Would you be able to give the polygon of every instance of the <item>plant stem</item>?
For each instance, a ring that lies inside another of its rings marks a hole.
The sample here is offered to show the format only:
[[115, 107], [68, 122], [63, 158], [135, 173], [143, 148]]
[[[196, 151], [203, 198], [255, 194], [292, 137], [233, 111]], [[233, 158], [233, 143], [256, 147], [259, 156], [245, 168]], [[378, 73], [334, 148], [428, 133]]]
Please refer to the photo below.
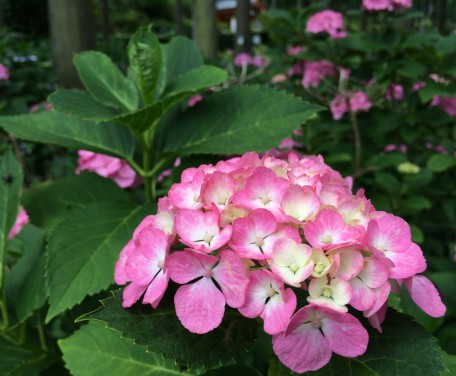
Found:
[[41, 316], [39, 312], [38, 315], [38, 324], [37, 328], [41, 347], [46, 353], [48, 351], [42, 325]]
[[149, 203], [153, 202], [155, 198], [154, 195], [153, 181], [152, 176], [148, 176], [148, 175], [150, 168], [150, 149], [146, 147], [145, 147], [143, 151], [143, 166], [145, 186], [146, 199]]
[[0, 306], [2, 317], [2, 322], [0, 328], [0, 329], [4, 329], [8, 327], [9, 323], [8, 312], [6, 304], [6, 297], [5, 278], [4, 279], [5, 273], [3, 273], [1, 289], [1, 297]]
[[350, 118], [353, 131], [355, 140], [355, 163], [354, 174], [356, 175], [358, 172], [360, 167], [361, 149], [361, 141], [359, 129], [357, 120], [356, 113], [352, 111], [350, 111]]

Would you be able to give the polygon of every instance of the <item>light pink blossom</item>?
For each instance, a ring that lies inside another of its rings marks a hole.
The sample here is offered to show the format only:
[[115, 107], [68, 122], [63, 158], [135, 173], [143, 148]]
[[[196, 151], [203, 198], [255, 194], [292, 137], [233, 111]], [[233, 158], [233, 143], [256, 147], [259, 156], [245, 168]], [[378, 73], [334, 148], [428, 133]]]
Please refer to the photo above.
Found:
[[283, 332], [273, 337], [273, 350], [280, 360], [284, 364], [295, 372], [300, 373], [317, 370], [321, 368], [329, 362], [333, 352], [344, 357], [354, 357], [364, 354], [367, 348], [368, 340], [368, 333], [355, 317], [347, 313], [341, 313], [322, 307], [309, 305], [302, 308], [294, 315]]
[[342, 95], [337, 95], [330, 103], [330, 109], [334, 120], [340, 120], [343, 116], [348, 110], [348, 105], [346, 97]]
[[304, 67], [303, 77], [301, 83], [305, 88], [313, 87], [317, 88], [322, 80], [328, 77], [336, 75], [337, 71], [336, 67], [330, 62], [325, 60], [320, 61], [315, 61], [313, 62], [309, 61], [305, 62]]
[[349, 107], [352, 112], [367, 111], [372, 107], [372, 104], [368, 97], [366, 93], [362, 91], [351, 92], [349, 99]]
[[245, 53], [241, 53], [237, 55], [236, 56], [234, 62], [235, 66], [236, 66], [240, 67], [249, 65], [251, 62], [251, 58], [249, 54]]
[[10, 75], [9, 68], [2, 64], [0, 64], [0, 81], [8, 81], [10, 77]]
[[326, 10], [315, 14], [310, 17], [307, 23], [306, 31], [312, 33], [318, 33], [325, 32], [329, 34], [334, 39], [346, 37], [347, 33], [344, 27], [343, 14], [329, 10]]
[[129, 166], [127, 162], [117, 158], [84, 150], [78, 150], [78, 166], [75, 171], [77, 175], [84, 170], [92, 171], [101, 176], [115, 181], [119, 187], [124, 188], [131, 187], [139, 182], [140, 180], [135, 171]]
[[194, 95], [188, 99], [188, 105], [191, 107], [195, 106], [197, 103], [203, 100], [203, 98], [200, 94], [196, 94]]
[[402, 101], [404, 97], [404, 91], [403, 86], [395, 83], [391, 83], [388, 87], [386, 91], [386, 97], [388, 101], [394, 101], [392, 100], [398, 101]]

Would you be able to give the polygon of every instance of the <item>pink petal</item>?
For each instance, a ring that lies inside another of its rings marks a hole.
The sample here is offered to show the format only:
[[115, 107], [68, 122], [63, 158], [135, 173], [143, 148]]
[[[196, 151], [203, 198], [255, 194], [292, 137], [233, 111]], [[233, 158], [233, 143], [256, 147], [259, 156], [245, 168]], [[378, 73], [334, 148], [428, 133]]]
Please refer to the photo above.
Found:
[[378, 312], [387, 301], [389, 294], [391, 290], [391, 285], [387, 282], [382, 286], [378, 288], [374, 289], [375, 295], [376, 293], [376, 298], [373, 306], [369, 309], [363, 312], [364, 317], [369, 317]]
[[349, 302], [352, 307], [360, 311], [364, 311], [370, 309], [374, 305], [376, 297], [375, 291], [366, 286], [359, 278], [355, 278], [349, 281], [352, 287], [352, 296], [350, 302]]
[[252, 318], [257, 317], [263, 312], [268, 296], [267, 292], [271, 285], [271, 281], [275, 281], [275, 278], [272, 273], [265, 269], [255, 270], [250, 273], [246, 294], [244, 306], [239, 307], [239, 312], [246, 317]]
[[244, 265], [239, 257], [233, 252], [229, 250], [220, 251], [220, 263], [212, 270], [212, 275], [219, 285], [220, 286], [225, 297], [228, 305], [233, 308], [239, 308], [244, 304], [245, 300], [246, 289], [249, 281]]
[[297, 302], [296, 296], [291, 289], [285, 289], [283, 295], [276, 294], [267, 302], [263, 312], [260, 316], [264, 321], [264, 331], [272, 336], [284, 331], [293, 313], [296, 308]]
[[359, 321], [353, 316], [347, 313], [342, 314], [332, 311], [323, 309], [324, 311], [324, 316], [321, 320], [322, 329], [325, 337], [332, 351], [344, 357], [355, 357], [364, 354], [367, 348], [368, 340], [368, 333]]
[[389, 278], [396, 279], [402, 279], [410, 277], [414, 275], [425, 271], [427, 266], [423, 253], [418, 245], [414, 243], [412, 243], [408, 250], [402, 253], [392, 252], [385, 252], [386, 257], [387, 257], [394, 263], [394, 267], [390, 269]]
[[125, 246], [120, 253], [119, 258], [115, 266], [114, 275], [114, 280], [117, 285], [122, 285], [126, 284], [130, 280], [126, 273], [125, 268], [126, 263], [129, 255], [133, 252], [134, 248], [134, 241], [130, 240]]
[[204, 275], [211, 270], [214, 265], [219, 259], [215, 256], [208, 255], [191, 250], [185, 250], [180, 252], [176, 252], [170, 255], [167, 262], [167, 270], [170, 277], [173, 281], [180, 284], [184, 284]]
[[383, 252], [387, 251], [394, 252], [404, 252], [408, 250], [411, 244], [411, 237], [410, 226], [403, 219], [386, 213], [378, 218], [369, 222], [367, 232], [367, 241], [369, 246], [372, 246]]
[[143, 304], [150, 303], [155, 310], [158, 305], [164, 294], [167, 288], [169, 280], [168, 274], [164, 274], [162, 269], [155, 277], [150, 284], [146, 291], [145, 295], [143, 299]]
[[359, 273], [357, 277], [361, 279], [364, 283], [364, 284], [370, 288], [376, 288], [380, 287], [384, 285], [388, 279], [389, 274], [389, 270], [387, 266], [381, 261], [373, 257], [369, 257], [364, 259], [364, 266], [363, 270]]
[[147, 287], [147, 284], [146, 286], [142, 285], [138, 285], [134, 283], [131, 283], [123, 289], [123, 299], [122, 306], [125, 308], [130, 307], [138, 301], [145, 291]]
[[320, 201], [312, 189], [308, 187], [302, 187], [298, 185], [292, 185], [284, 193], [281, 204], [283, 210], [285, 214], [301, 222], [311, 219], [317, 214], [320, 207]]
[[378, 330], [382, 334], [382, 330], [381, 325], [383, 322], [385, 318], [388, 306], [387, 302], [385, 302], [385, 304], [374, 314], [368, 317], [369, 322], [371, 326]]
[[216, 171], [212, 174], [206, 176], [201, 192], [202, 200], [207, 207], [211, 207], [214, 202], [219, 209], [224, 209], [230, 201], [232, 195], [234, 194], [235, 184], [234, 180], [229, 174]]
[[404, 283], [410, 295], [415, 303], [427, 314], [435, 318], [444, 316], [446, 309], [445, 305], [442, 302], [438, 291], [429, 279], [421, 275], [417, 275], [404, 279]]
[[181, 286], [177, 291], [174, 298], [176, 313], [183, 326], [193, 333], [202, 334], [206, 333], [218, 327], [223, 318], [225, 307], [225, 298], [221, 292], [216, 287], [210, 278], [203, 278], [200, 280], [191, 284]]

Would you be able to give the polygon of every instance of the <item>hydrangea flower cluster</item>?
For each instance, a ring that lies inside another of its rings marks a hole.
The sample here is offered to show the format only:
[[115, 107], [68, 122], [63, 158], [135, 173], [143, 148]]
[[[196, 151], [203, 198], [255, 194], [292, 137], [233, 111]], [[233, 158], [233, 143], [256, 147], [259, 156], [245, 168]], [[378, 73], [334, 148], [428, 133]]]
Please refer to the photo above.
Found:
[[343, 38], [347, 36], [344, 25], [343, 16], [341, 13], [335, 12], [331, 10], [326, 10], [314, 14], [310, 17], [307, 23], [306, 30], [309, 33], [321, 33], [323, 32], [328, 33], [331, 38], [336, 39]]
[[400, 9], [404, 9], [412, 7], [412, 0], [363, 0], [363, 9], [370, 11], [378, 11], [387, 10], [391, 11]]
[[[219, 327], [227, 305], [247, 318], [262, 318], [265, 332], [273, 336], [273, 350], [283, 364], [296, 372], [316, 370], [328, 363], [333, 352], [346, 357], [355, 357], [364, 353], [368, 343], [368, 333], [355, 316], [348, 312], [349, 307], [359, 311], [380, 331], [387, 307], [387, 298], [391, 291], [399, 292], [403, 283], [413, 299], [423, 311], [434, 317], [443, 316], [445, 308], [436, 289], [426, 277], [420, 275], [426, 268], [426, 262], [420, 247], [412, 242], [410, 228], [404, 220], [391, 214], [376, 210], [361, 190], [352, 195], [351, 182], [325, 164], [321, 156], [300, 156], [290, 152], [285, 160], [252, 152], [212, 165], [203, 165], [183, 171], [180, 182], [173, 185], [168, 195], [159, 200], [157, 214], [146, 217], [135, 230], [132, 238], [121, 252], [115, 268], [115, 282], [120, 285], [127, 284], [123, 291], [123, 307], [130, 307], [139, 300], [156, 308], [165, 293], [170, 280], [179, 285], [174, 297], [176, 314], [185, 328], [194, 333], [204, 334]], [[296, 294], [307, 294], [307, 305], [298, 308]]]
[[368, 111], [372, 107], [372, 103], [366, 93], [362, 91], [356, 91], [354, 92], [348, 92], [343, 95], [341, 94], [337, 95], [330, 103], [330, 108], [332, 115], [335, 120], [339, 120], [343, 117], [345, 113], [351, 111], [351, 112]]
[[82, 170], [88, 170], [94, 172], [99, 175], [113, 180], [120, 188], [128, 188], [138, 183], [140, 179], [134, 170], [130, 167], [128, 163], [120, 159], [113, 157], [84, 150], [78, 150], [78, 166], [75, 171], [78, 175]]
[[9, 68], [6, 66], [2, 64], [0, 64], [0, 81], [8, 81], [10, 77], [10, 75]]
[[242, 67], [245, 66], [252, 65], [258, 68], [260, 68], [264, 66], [265, 65], [265, 61], [263, 57], [264, 56], [259, 55], [251, 56], [247, 53], [240, 53], [235, 57], [234, 61], [234, 65], [238, 67]]

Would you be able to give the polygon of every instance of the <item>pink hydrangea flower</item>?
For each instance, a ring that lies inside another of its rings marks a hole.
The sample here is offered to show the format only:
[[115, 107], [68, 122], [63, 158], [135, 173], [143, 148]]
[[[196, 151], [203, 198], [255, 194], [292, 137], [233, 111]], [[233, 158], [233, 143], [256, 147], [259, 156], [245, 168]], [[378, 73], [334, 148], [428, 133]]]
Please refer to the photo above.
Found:
[[330, 103], [330, 109], [334, 120], [340, 120], [343, 116], [348, 110], [348, 103], [346, 97], [342, 95], [337, 95]]
[[347, 32], [345, 31], [343, 17], [341, 13], [335, 12], [330, 10], [326, 10], [315, 14], [310, 17], [307, 23], [306, 31], [312, 33], [318, 33], [325, 32], [329, 34], [333, 39], [342, 38], [347, 36]]
[[287, 75], [283, 74], [284, 73], [281, 73], [277, 74], [271, 78], [271, 84], [278, 84], [284, 82], [288, 80]]
[[453, 117], [456, 117], [456, 97], [443, 97], [435, 96], [431, 102], [431, 106], [436, 106], [447, 112], [447, 114]]
[[365, 10], [374, 11], [389, 10], [389, 11], [408, 8], [412, 7], [412, 0], [363, 0], [363, 7]]
[[364, 111], [368, 111], [372, 106], [372, 104], [368, 97], [366, 93], [362, 91], [357, 91], [352, 93], [351, 92], [349, 99], [349, 107], [351, 111], [355, 112]]
[[287, 51], [287, 55], [292, 56], [293, 56], [297, 55], [306, 50], [306, 47], [300, 46], [295, 46], [287, 48], [286, 53]]
[[127, 188], [132, 186], [139, 182], [139, 178], [134, 170], [129, 166], [127, 162], [117, 158], [96, 153], [90, 151], [80, 150], [78, 153], [79, 156], [78, 161], [78, 166], [75, 171], [78, 175], [81, 171], [86, 170], [94, 172], [101, 176], [114, 180], [120, 188]]
[[38, 110], [44, 110], [49, 111], [53, 109], [52, 105], [50, 103], [44, 102], [40, 102], [33, 105], [29, 108], [29, 112], [35, 112]]
[[265, 65], [265, 61], [263, 56], [259, 55], [255, 55], [250, 63], [254, 66], [258, 68], [260, 68], [264, 66]]
[[314, 88], [318, 87], [321, 81], [326, 78], [337, 74], [337, 70], [335, 66], [330, 62], [325, 60], [312, 62], [308, 61], [304, 63], [304, 69], [303, 78], [301, 82], [305, 88], [314, 87]]
[[386, 97], [388, 101], [394, 101], [392, 100], [398, 101], [402, 101], [404, 97], [404, 91], [403, 86], [395, 83], [391, 83], [388, 87], [386, 91]]
[[9, 68], [2, 64], [0, 64], [0, 81], [8, 81], [10, 77], [10, 75]]
[[188, 99], [188, 105], [191, 107], [195, 106], [198, 102], [202, 101], [203, 97], [199, 94], [196, 94], [194, 95]]
[[347, 313], [341, 313], [322, 307], [309, 305], [302, 308], [294, 315], [283, 332], [273, 337], [273, 349], [280, 361], [295, 372], [300, 373], [317, 370], [321, 368], [329, 362], [333, 352], [344, 357], [355, 357], [361, 355], [366, 351], [368, 342], [368, 333], [355, 317]]
[[412, 87], [412, 90], [416, 92], [420, 90], [425, 86], [426, 86], [426, 83], [422, 81], [421, 81], [414, 83]]
[[15, 237], [22, 229], [25, 225], [26, 224], [28, 223], [29, 219], [28, 215], [23, 207], [21, 206], [15, 222], [9, 234], [8, 233], [8, 238], [11, 239]]
[[[180, 181], [172, 186], [168, 195], [159, 200], [157, 214], [145, 216], [121, 252], [116, 265], [114, 277], [117, 284], [126, 285], [123, 292], [123, 307], [129, 307], [139, 300], [156, 308], [165, 293], [169, 283], [179, 285], [174, 300], [176, 314], [183, 326], [191, 332], [202, 334], [217, 328], [223, 320], [226, 305], [236, 309], [247, 318], [263, 318], [265, 332], [273, 335], [273, 349], [281, 361], [295, 372], [314, 371], [326, 365], [334, 352], [342, 356], [355, 357], [365, 352], [368, 339], [366, 330], [348, 311], [349, 306], [363, 314], [372, 326], [381, 332], [381, 326], [386, 314], [388, 295], [400, 292], [399, 285], [404, 284], [411, 297], [423, 311], [434, 317], [442, 317], [446, 309], [437, 290], [427, 278], [419, 274], [426, 270], [426, 261], [420, 247], [412, 242], [410, 227], [403, 219], [375, 209], [362, 190], [352, 194], [352, 179], [345, 178], [325, 164], [322, 156], [303, 156], [295, 153], [259, 155], [253, 152], [211, 165], [204, 165], [184, 170]], [[298, 307], [295, 290], [308, 289], [308, 301]], [[361, 102], [357, 109], [366, 108]]]
[[245, 53], [241, 53], [235, 56], [234, 62], [235, 66], [239, 67], [246, 66], [250, 64], [251, 64], [251, 58], [249, 54]]

